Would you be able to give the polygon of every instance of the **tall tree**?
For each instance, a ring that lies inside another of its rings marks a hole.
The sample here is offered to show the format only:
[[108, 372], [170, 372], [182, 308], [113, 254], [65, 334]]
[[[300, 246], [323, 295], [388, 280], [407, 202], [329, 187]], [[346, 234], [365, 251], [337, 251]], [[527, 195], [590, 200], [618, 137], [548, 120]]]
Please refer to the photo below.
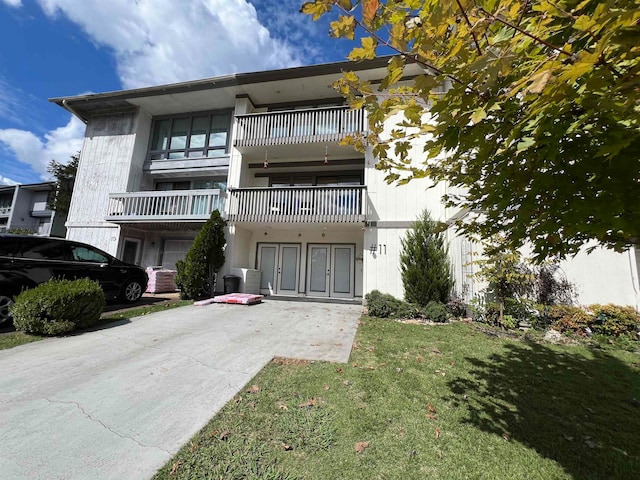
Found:
[[54, 194], [49, 201], [49, 208], [62, 215], [67, 215], [69, 210], [74, 185], [80, 156], [80, 151], [70, 157], [72, 159], [66, 164], [51, 160], [47, 168], [48, 173], [54, 177], [56, 182], [56, 186]]
[[454, 284], [451, 264], [448, 257], [448, 248], [438, 224], [431, 219], [429, 212], [425, 210], [408, 231], [405, 238], [401, 240], [402, 250], [400, 257], [401, 275], [405, 292], [405, 299], [409, 302], [424, 306], [433, 301], [444, 303], [448, 302]]
[[[383, 82], [376, 86], [347, 71], [335, 85], [355, 108], [365, 108], [369, 113], [370, 135], [348, 137], [345, 142], [362, 149], [368, 141], [379, 161], [376, 167], [387, 172], [387, 181], [402, 183], [421, 176], [448, 182], [458, 194], [444, 197], [448, 205], [484, 213], [460, 228], [487, 240], [502, 232], [508, 249], [532, 242], [536, 259], [573, 253], [590, 241], [619, 251], [640, 240], [640, 91], [640, 3], [636, 0], [437, 0], [315, 0], [304, 3], [301, 10], [315, 18], [339, 12], [331, 27], [333, 36], [354, 39], [357, 30], [362, 34], [361, 46], [352, 49], [349, 58], [355, 61], [371, 59], [382, 53], [392, 53]], [[411, 161], [412, 141], [418, 137], [426, 138], [420, 164]], [[383, 136], [383, 124], [397, 113], [402, 117], [390, 134]], [[410, 63], [422, 66], [422, 73], [409, 79], [403, 74]]]

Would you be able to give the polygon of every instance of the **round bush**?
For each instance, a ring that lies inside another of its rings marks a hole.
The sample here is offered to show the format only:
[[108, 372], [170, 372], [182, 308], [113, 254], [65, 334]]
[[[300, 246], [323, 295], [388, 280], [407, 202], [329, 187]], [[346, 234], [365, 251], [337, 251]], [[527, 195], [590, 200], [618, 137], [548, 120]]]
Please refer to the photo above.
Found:
[[100, 317], [106, 303], [104, 293], [98, 283], [89, 279], [67, 280], [59, 280], [53, 279], [32, 289], [22, 292], [15, 298], [15, 302], [11, 309], [15, 329], [27, 333], [43, 335], [55, 335], [67, 333], [77, 328], [85, 328], [95, 324]]

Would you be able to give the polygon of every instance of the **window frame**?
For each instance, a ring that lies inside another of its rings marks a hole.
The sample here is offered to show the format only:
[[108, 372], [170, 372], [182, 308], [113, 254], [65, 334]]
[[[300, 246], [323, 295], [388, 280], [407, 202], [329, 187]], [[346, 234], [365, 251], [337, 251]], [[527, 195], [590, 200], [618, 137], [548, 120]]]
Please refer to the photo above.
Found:
[[[183, 113], [185, 114], [155, 116], [152, 121], [146, 157], [148, 162], [165, 161], [181, 161], [208, 158], [217, 158], [229, 155], [231, 139], [233, 116], [233, 109], [222, 109]], [[218, 115], [227, 117], [226, 141], [224, 146], [209, 146], [211, 131], [211, 125], [213, 117]], [[208, 116], [208, 121], [209, 129], [206, 133], [203, 147], [191, 147], [191, 141], [194, 118]], [[188, 127], [186, 137], [185, 148], [171, 148], [171, 140], [175, 121], [183, 119], [188, 119]], [[160, 123], [170, 119], [167, 148], [154, 150], [153, 146], [156, 129]], [[178, 158], [169, 158], [172, 153], [183, 153], [185, 156]], [[193, 152], [203, 152], [203, 154], [198, 156], [188, 156]], [[221, 152], [216, 155], [211, 155], [211, 152]], [[157, 155], [161, 155], [163, 158], [152, 158]]]

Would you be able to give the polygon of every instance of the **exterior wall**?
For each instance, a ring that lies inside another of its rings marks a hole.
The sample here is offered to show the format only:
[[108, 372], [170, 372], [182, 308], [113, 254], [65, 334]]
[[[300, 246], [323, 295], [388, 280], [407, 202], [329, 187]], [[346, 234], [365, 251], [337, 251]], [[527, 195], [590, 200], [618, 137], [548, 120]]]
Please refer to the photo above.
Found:
[[363, 236], [360, 229], [350, 231], [329, 227], [324, 231], [322, 224], [312, 226], [303, 226], [299, 229], [283, 229], [279, 230], [275, 227], [251, 230], [235, 227], [235, 233], [232, 237], [233, 247], [233, 253], [227, 257], [232, 259], [231, 267], [238, 268], [248, 268], [253, 269], [257, 268], [257, 249], [258, 243], [282, 243], [299, 244], [301, 256], [298, 291], [300, 295], [304, 295], [306, 286], [307, 250], [309, 244], [350, 244], [355, 246], [354, 257], [355, 264], [354, 273], [354, 295], [361, 298], [363, 294], [363, 263], [362, 259], [363, 243]]
[[571, 259], [563, 261], [560, 265], [567, 277], [577, 288], [578, 304], [610, 303], [634, 306], [636, 310], [640, 308], [640, 285], [638, 281], [638, 272], [634, 249], [630, 249], [623, 253], [619, 253], [602, 248], [597, 248], [590, 253], [584, 249]]
[[38, 232], [38, 227], [39, 223], [37, 218], [35, 218], [30, 215], [33, 205], [32, 196], [33, 192], [22, 188], [18, 188], [15, 196], [9, 228], [23, 228]]
[[142, 178], [142, 170], [149, 136], [150, 120], [148, 115], [136, 112], [92, 117], [87, 126], [67, 222], [67, 238], [91, 244], [113, 255], [117, 255], [120, 235], [120, 227], [103, 220], [107, 212], [109, 193], [120, 193], [139, 189]]

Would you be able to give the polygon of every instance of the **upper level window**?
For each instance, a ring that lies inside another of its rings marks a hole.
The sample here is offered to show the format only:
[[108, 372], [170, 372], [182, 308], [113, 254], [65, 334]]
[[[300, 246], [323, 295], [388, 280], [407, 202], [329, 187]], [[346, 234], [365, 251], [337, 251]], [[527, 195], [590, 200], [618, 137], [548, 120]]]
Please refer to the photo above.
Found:
[[170, 118], [156, 119], [154, 123], [149, 155], [150, 160], [197, 158], [223, 156], [227, 153], [228, 135], [230, 129], [231, 117], [230, 112], [226, 111]]

